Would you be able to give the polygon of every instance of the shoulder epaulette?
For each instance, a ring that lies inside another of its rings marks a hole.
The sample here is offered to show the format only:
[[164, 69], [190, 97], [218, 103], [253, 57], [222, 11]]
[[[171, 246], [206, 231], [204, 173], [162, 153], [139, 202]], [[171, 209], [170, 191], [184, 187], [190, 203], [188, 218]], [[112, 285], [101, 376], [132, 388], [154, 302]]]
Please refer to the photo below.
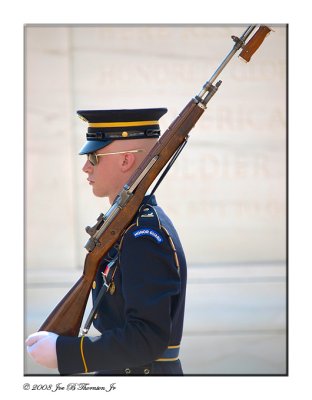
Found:
[[140, 227], [145, 226], [154, 227], [161, 230], [161, 226], [160, 222], [156, 209], [152, 206], [148, 204], [145, 204], [140, 207], [136, 221], [136, 225]]

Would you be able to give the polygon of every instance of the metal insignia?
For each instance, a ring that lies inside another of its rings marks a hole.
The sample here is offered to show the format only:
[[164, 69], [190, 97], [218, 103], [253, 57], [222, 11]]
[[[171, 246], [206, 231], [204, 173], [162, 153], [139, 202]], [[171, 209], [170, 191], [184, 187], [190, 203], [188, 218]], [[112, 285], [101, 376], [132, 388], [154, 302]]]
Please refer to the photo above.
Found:
[[142, 214], [141, 217], [143, 218], [147, 218], [154, 217], [154, 215], [152, 212], [148, 214]]
[[110, 294], [113, 295], [115, 292], [116, 288], [114, 283], [113, 280], [110, 284], [109, 289]]

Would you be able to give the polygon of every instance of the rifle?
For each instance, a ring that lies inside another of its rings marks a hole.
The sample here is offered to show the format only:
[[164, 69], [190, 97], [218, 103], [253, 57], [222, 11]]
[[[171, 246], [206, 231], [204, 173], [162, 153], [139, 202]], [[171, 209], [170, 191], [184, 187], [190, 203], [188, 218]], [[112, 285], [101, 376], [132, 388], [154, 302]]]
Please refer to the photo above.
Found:
[[[167, 164], [166, 172], [180, 153], [187, 141], [189, 133], [203, 113], [208, 103], [221, 85], [221, 80], [214, 83], [224, 68], [238, 50], [242, 49], [239, 56], [248, 63], [251, 57], [260, 46], [271, 29], [263, 24], [246, 44], [246, 40], [257, 26], [251, 24], [245, 31], [240, 38], [233, 36], [234, 46], [212, 76], [205, 84], [199, 94], [190, 100], [190, 101], [161, 137], [117, 196], [108, 212], [99, 216], [96, 223], [93, 227], [87, 227], [86, 230], [90, 237], [85, 247], [88, 252], [85, 259], [83, 272], [80, 278], [54, 309], [41, 326], [39, 330], [44, 330], [67, 336], [78, 336], [91, 288], [101, 259], [113, 246], [130, 224], [136, 213], [148, 189]], [[162, 175], [155, 187], [157, 187], [163, 177]]]

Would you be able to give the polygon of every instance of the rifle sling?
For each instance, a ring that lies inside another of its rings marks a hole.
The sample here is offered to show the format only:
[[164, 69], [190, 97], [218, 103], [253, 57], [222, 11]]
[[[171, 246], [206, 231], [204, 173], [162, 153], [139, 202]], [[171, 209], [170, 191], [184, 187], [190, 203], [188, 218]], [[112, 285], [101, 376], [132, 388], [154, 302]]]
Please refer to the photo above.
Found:
[[160, 177], [157, 181], [152, 190], [146, 202], [147, 203], [149, 203], [150, 198], [151, 198], [157, 189], [160, 184], [167, 174], [178, 157], [187, 143], [188, 136], [187, 136], [184, 141], [178, 148], [167, 165], [165, 169], [162, 173]]
[[98, 294], [91, 310], [89, 314], [83, 329], [81, 330], [82, 335], [86, 335], [87, 334], [94, 319], [95, 315], [97, 312], [104, 295], [109, 290], [113, 280], [118, 264], [115, 267], [113, 271], [112, 268], [115, 264], [119, 256], [119, 253], [117, 253], [113, 260], [108, 264], [107, 268], [109, 268], [108, 272], [105, 277], [104, 273], [102, 273], [102, 274], [104, 282]]

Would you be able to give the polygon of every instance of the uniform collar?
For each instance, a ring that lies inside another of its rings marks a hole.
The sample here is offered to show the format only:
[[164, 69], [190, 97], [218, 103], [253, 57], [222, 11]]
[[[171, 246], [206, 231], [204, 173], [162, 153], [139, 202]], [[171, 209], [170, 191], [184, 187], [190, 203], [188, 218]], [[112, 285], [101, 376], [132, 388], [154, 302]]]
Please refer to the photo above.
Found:
[[157, 206], [157, 203], [155, 195], [149, 196], [150, 195], [146, 195], [143, 200], [142, 203], [142, 204], [146, 204], [147, 203], [152, 206]]

